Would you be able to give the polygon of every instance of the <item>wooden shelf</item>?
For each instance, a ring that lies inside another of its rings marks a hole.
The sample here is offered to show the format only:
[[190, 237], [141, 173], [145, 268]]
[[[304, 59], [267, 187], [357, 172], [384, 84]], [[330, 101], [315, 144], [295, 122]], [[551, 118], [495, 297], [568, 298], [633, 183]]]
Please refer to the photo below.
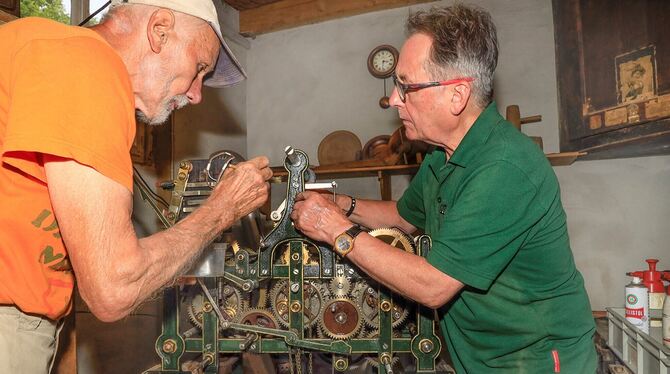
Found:
[[[393, 165], [389, 166], [385, 165], [375, 166], [353, 167], [344, 167], [336, 165], [320, 166], [310, 167], [315, 173], [318, 179], [326, 179], [336, 177], [344, 178], [367, 177], [378, 176], [380, 172], [389, 175], [401, 175], [414, 174], [419, 168], [420, 164], [414, 164], [410, 165]], [[281, 178], [282, 183], [285, 180], [288, 173], [282, 165], [277, 167], [272, 167], [273, 174], [275, 178]]]
[[[329, 165], [325, 166], [315, 166], [310, 168], [316, 173], [317, 180], [343, 178], [372, 177], [376, 176], [380, 184], [380, 189], [382, 200], [391, 200], [391, 176], [396, 175], [412, 175], [416, 173], [421, 165], [417, 164], [403, 165], [355, 166], [348, 165], [348, 166]], [[579, 157], [586, 155], [584, 152], [566, 152], [562, 153], [557, 153], [545, 154], [552, 166], [565, 166], [570, 165]], [[283, 166], [271, 167], [273, 174], [273, 183], [282, 183], [286, 181], [288, 173]]]
[[578, 157], [584, 156], [588, 153], [582, 152], [563, 152], [561, 153], [554, 153], [546, 154], [546, 156], [550, 162], [551, 166], [566, 166], [570, 165], [575, 162]]

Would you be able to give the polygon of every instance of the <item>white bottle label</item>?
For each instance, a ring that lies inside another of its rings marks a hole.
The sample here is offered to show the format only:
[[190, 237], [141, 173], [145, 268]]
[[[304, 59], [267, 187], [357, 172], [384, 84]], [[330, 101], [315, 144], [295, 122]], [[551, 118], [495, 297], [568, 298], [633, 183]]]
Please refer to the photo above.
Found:
[[647, 289], [642, 287], [626, 287], [626, 292], [625, 315], [627, 320], [643, 332], [649, 333], [649, 298]]

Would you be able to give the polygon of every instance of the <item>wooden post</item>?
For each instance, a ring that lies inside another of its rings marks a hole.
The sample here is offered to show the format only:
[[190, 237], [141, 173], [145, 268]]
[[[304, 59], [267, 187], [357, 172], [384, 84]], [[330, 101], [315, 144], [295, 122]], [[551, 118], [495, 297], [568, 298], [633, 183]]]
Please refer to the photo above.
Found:
[[386, 173], [382, 171], [378, 171], [378, 179], [380, 184], [380, 188], [381, 200], [388, 201], [392, 200], [392, 193], [391, 178], [390, 174]]

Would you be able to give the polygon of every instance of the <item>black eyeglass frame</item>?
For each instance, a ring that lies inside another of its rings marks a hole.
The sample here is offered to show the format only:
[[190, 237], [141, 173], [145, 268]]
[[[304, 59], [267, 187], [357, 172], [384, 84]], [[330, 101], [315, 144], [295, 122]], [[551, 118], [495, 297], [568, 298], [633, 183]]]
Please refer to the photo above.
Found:
[[470, 77], [463, 77], [442, 81], [434, 81], [422, 83], [403, 83], [399, 81], [397, 75], [393, 74], [392, 77], [394, 85], [398, 92], [399, 97], [404, 104], [406, 97], [406, 93], [411, 92], [417, 91], [425, 88], [441, 86], [465, 82], [472, 82], [476, 78]]

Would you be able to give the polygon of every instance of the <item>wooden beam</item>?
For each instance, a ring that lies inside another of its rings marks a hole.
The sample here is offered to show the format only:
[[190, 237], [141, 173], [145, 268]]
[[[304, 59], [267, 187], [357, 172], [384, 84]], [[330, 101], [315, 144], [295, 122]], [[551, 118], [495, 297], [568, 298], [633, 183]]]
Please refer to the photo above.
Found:
[[309, 24], [371, 12], [429, 2], [435, 0], [339, 0], [335, 1], [329, 0], [283, 0], [256, 8], [239, 12], [240, 26], [240, 34], [247, 36], [252, 36], [296, 27]]

